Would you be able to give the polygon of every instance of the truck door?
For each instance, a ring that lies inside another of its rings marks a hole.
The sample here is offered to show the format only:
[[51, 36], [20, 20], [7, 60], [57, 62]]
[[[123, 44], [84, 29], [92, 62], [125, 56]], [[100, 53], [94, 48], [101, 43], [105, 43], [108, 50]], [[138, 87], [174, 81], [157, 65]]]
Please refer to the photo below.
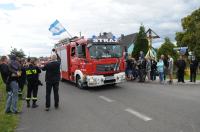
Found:
[[76, 47], [75, 46], [71, 46], [70, 51], [70, 80], [74, 80], [74, 73], [77, 68], [77, 60], [76, 51]]
[[85, 64], [86, 60], [86, 45], [82, 44], [80, 45], [78, 45], [77, 48], [77, 56], [79, 59], [78, 58], [79, 64], [78, 62], [78, 67], [83, 73], [83, 69], [85, 72], [85, 69], [86, 71], [85, 66], [82, 65]]

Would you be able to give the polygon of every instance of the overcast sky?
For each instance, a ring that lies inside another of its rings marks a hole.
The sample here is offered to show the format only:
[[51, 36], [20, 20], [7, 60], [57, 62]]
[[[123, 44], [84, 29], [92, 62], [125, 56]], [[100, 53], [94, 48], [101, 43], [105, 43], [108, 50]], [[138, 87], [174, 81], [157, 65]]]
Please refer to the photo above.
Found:
[[162, 38], [154, 42], [153, 47], [158, 47], [165, 37], [169, 37], [174, 42], [175, 32], [182, 30], [181, 25], [181, 18], [190, 14], [191, 12], [200, 7], [200, 0], [130, 0], [0, 0], [0, 55], [4, 54], [8, 54], [11, 49], [11, 47], [19, 49], [21, 48], [25, 51], [26, 55], [35, 56], [48, 56], [55, 42], [60, 38], [67, 36], [67, 32], [58, 37], [53, 37], [48, 30], [51, 23], [58, 19], [67, 30], [73, 35], [78, 35], [81, 31], [83, 36], [89, 37], [93, 35], [97, 35], [101, 32], [113, 32], [116, 36], [120, 36], [120, 34], [128, 34], [138, 32], [139, 25], [140, 26], [142, 22], [146, 29], [151, 28]]

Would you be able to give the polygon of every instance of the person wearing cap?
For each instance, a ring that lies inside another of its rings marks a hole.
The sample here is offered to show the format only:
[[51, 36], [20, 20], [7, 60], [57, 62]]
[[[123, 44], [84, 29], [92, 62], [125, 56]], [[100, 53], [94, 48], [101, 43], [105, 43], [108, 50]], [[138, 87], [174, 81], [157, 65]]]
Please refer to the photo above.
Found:
[[49, 111], [50, 105], [50, 101], [51, 91], [53, 87], [54, 97], [54, 105], [56, 109], [59, 107], [59, 96], [58, 92], [59, 88], [60, 74], [60, 68], [61, 60], [55, 49], [53, 49], [54, 54], [51, 55], [51, 61], [46, 64], [42, 69], [44, 71], [46, 71], [45, 77], [46, 85], [46, 109], [44, 110]]
[[29, 64], [27, 68], [26, 69], [26, 73], [27, 83], [28, 81], [27, 88], [28, 86], [26, 101], [27, 101], [27, 105], [28, 109], [30, 106], [30, 102], [32, 98], [32, 108], [35, 108], [39, 106], [36, 104], [37, 100], [38, 86], [40, 81], [39, 80], [39, 75], [41, 72], [41, 71], [37, 65], [36, 62], [36, 60], [32, 59], [31, 59]]

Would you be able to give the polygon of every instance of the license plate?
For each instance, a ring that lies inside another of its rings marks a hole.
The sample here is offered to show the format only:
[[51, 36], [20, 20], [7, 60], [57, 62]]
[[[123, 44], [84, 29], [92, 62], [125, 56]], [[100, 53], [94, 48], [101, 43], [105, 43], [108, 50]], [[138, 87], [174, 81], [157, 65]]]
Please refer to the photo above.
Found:
[[115, 79], [114, 76], [108, 76], [104, 79], [107, 80], [114, 80]]

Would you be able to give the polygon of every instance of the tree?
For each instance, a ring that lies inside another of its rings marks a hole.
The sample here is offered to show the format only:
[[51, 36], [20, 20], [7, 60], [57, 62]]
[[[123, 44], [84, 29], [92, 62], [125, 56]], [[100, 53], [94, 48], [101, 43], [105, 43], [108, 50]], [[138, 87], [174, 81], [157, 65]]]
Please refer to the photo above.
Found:
[[11, 51], [9, 56], [15, 55], [16, 57], [20, 58], [24, 58], [26, 56], [23, 50], [22, 49], [18, 50], [15, 48], [14, 47]]
[[199, 59], [200, 59], [200, 8], [196, 10], [189, 15], [183, 18], [181, 22], [182, 22], [182, 24], [183, 32], [177, 32], [176, 35], [177, 46], [188, 46], [189, 50], [194, 52], [196, 57]]
[[178, 57], [178, 53], [174, 50], [172, 49], [176, 47], [170, 40], [169, 38], [165, 38], [165, 41], [158, 50], [157, 55], [157, 59], [158, 57], [159, 59], [162, 54], [166, 56], [171, 55], [174, 60], [177, 60]]
[[137, 35], [136, 40], [134, 44], [133, 53], [132, 51], [132, 56], [137, 59], [139, 58], [139, 55], [140, 51], [144, 51], [143, 52], [145, 56], [148, 51], [149, 46], [148, 48], [148, 42], [147, 37], [145, 32], [145, 28], [142, 24], [139, 29], [139, 33]]

